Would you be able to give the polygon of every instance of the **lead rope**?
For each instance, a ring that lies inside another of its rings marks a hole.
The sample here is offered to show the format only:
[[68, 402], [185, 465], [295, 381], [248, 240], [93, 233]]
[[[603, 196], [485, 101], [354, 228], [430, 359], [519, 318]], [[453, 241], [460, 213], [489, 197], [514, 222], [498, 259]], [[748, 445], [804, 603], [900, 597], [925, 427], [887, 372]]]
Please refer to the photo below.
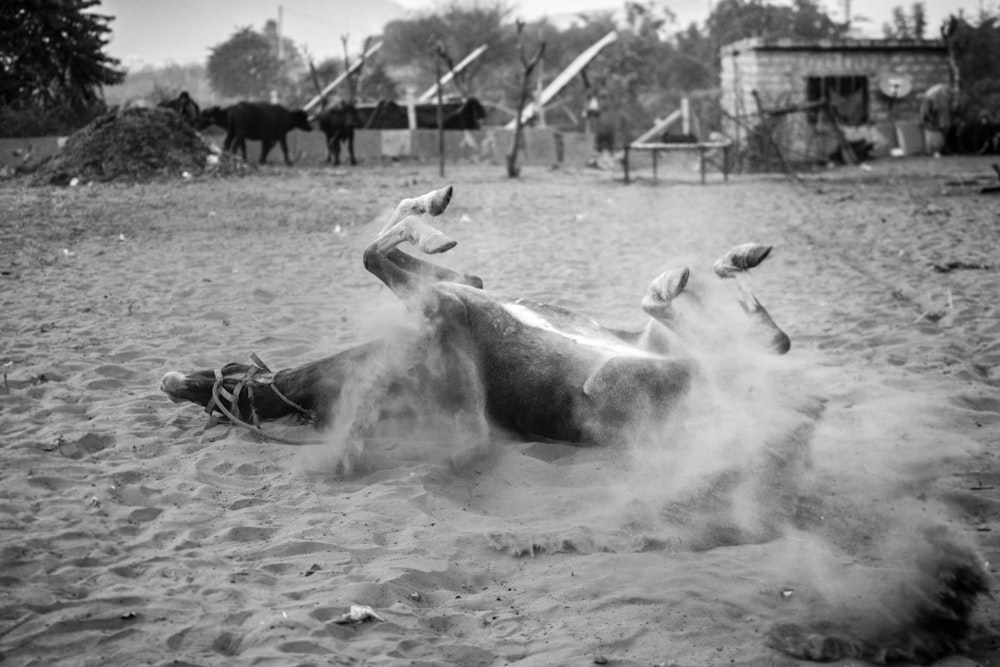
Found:
[[[214, 369], [215, 380], [206, 410], [209, 414], [209, 420], [202, 433], [217, 422], [212, 410], [218, 410], [232, 423], [243, 427], [266, 439], [291, 445], [323, 444], [321, 439], [298, 439], [288, 438], [268, 433], [259, 426], [259, 421], [253, 401], [253, 386], [246, 383], [260, 371], [271, 372], [255, 354], [250, 354], [254, 364], [237, 384], [231, 393], [223, 385], [224, 377], [220, 369]], [[254, 423], [249, 423], [234, 414], [239, 412], [238, 401], [244, 387], [246, 388], [251, 408], [251, 418]], [[314, 414], [285, 397], [277, 388], [271, 380], [270, 387], [281, 400], [298, 411], [308, 419], [314, 421]], [[223, 399], [230, 404], [227, 408]]]

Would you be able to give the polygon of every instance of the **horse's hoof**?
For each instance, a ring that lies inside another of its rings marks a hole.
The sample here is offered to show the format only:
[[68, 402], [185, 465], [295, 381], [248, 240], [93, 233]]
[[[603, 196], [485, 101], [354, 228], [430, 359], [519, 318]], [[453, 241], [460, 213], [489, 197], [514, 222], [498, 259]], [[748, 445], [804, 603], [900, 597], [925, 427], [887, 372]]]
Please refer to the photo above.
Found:
[[680, 294], [685, 288], [690, 276], [690, 271], [688, 267], [677, 270], [670, 270], [662, 274], [652, 281], [650, 288], [651, 294], [660, 301], [665, 302], [670, 302]]
[[457, 242], [451, 239], [442, 232], [436, 230], [430, 234], [421, 235], [418, 246], [421, 251], [426, 254], [437, 254], [445, 252], [456, 246]]
[[432, 216], [437, 216], [444, 212], [451, 200], [453, 192], [453, 187], [449, 185], [443, 188], [428, 193], [429, 201], [426, 207], [427, 213]]
[[753, 243], [747, 243], [733, 248], [715, 262], [714, 271], [721, 278], [731, 278], [737, 273], [749, 270], [757, 266], [768, 257], [774, 247]]
[[665, 272], [653, 280], [642, 299], [641, 306], [644, 312], [655, 319], [662, 320], [669, 317], [673, 299], [683, 292], [687, 284], [691, 271], [685, 266], [683, 269], [673, 270]]

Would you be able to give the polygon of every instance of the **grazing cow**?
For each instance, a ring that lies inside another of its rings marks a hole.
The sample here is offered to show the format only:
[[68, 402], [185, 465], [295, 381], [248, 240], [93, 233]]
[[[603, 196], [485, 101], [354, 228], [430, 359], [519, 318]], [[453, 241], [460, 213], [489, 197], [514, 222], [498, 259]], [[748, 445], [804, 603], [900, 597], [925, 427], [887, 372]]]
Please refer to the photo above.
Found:
[[197, 130], [202, 131], [214, 125], [224, 129], [228, 130], [229, 120], [229, 111], [231, 107], [212, 106], [202, 110], [195, 125]]
[[[666, 272], [652, 282], [640, 305], [651, 319], [641, 332], [624, 332], [611, 329], [561, 308], [522, 299], [513, 299], [483, 291], [480, 278], [457, 273], [402, 252], [397, 246], [408, 241], [429, 255], [446, 251], [456, 244], [428, 223], [424, 216], [441, 214], [451, 199], [451, 186], [400, 203], [381, 232], [364, 251], [364, 265], [414, 311], [422, 315], [420, 328], [400, 339], [374, 341], [311, 364], [272, 373], [262, 368], [231, 363], [218, 371], [166, 374], [160, 387], [175, 402], [192, 401], [241, 421], [272, 419], [297, 412], [361, 438], [381, 418], [430, 412], [477, 417], [479, 447], [486, 445], [489, 424], [527, 436], [584, 444], [621, 442], [653, 432], [687, 394], [696, 370], [692, 355], [684, 352], [706, 338], [694, 322], [678, 317], [672, 302], [690, 290], [688, 268]], [[768, 346], [780, 354], [789, 350], [789, 340], [750, 291], [745, 273], [768, 257], [771, 247], [749, 244], [732, 249], [715, 264], [716, 275], [736, 281], [741, 305]], [[701, 303], [696, 293], [686, 305]]]
[[343, 101], [325, 110], [316, 118], [319, 128], [325, 135], [327, 150], [327, 162], [333, 161], [335, 165], [340, 165], [340, 148], [342, 143], [346, 143], [351, 166], [357, 164], [354, 151], [354, 131], [359, 122], [357, 110], [354, 104], [348, 101]]
[[307, 132], [312, 130], [306, 111], [300, 110], [289, 110], [279, 104], [241, 102], [228, 108], [227, 132], [223, 148], [234, 153], [238, 150], [246, 161], [246, 140], [261, 141], [260, 164], [266, 164], [267, 155], [276, 142], [280, 145], [286, 165], [291, 166], [287, 147], [286, 134], [295, 128]]
[[199, 107], [186, 91], [182, 91], [175, 99], [160, 102], [157, 107], [171, 109], [177, 113], [188, 123], [193, 126], [197, 127], [201, 115]]

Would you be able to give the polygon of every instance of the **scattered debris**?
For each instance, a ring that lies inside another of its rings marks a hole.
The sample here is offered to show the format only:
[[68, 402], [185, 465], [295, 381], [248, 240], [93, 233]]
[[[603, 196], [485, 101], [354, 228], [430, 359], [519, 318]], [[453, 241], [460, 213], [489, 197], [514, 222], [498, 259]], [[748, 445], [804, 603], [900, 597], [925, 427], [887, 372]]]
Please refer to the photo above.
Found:
[[370, 606], [362, 605], [352, 605], [349, 612], [343, 615], [333, 622], [340, 624], [358, 623], [375, 620], [384, 622], [386, 619], [377, 614]]
[[933, 263], [932, 267], [936, 272], [943, 273], [947, 273], [956, 270], [991, 270], [992, 266], [990, 264], [982, 263], [959, 261], [952, 261], [944, 263]]

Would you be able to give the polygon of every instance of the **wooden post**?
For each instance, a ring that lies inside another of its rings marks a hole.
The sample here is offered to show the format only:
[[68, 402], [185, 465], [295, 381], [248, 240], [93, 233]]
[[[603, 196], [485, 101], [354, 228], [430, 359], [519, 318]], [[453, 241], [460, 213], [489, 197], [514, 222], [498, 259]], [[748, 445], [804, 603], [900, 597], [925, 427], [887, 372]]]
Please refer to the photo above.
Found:
[[851, 165], [857, 164], [858, 160], [852, 148], [846, 138], [835, 116], [828, 99], [822, 107], [827, 119], [834, 131], [836, 139], [845, 163]]
[[690, 103], [688, 98], [684, 97], [681, 101], [682, 125], [682, 133], [685, 135], [691, 135]]
[[[798, 177], [792, 169], [785, 157], [783, 152], [771, 133], [767, 132], [767, 137], [768, 142], [772, 147], [777, 155], [785, 173], [791, 175], [797, 179]], [[762, 124], [767, 114], [764, 109], [758, 92], [755, 88], [751, 92], [756, 105], [760, 124]]]
[[443, 123], [443, 105], [441, 79], [441, 59], [436, 57], [437, 108], [438, 143], [439, 147], [439, 176], [445, 177], [445, 145]]
[[406, 103], [408, 123], [408, 127], [411, 131], [417, 129], [416, 108], [416, 103], [414, 97], [414, 90], [412, 86], [407, 86], [406, 91]]
[[624, 181], [627, 185], [630, 181], [629, 162], [630, 150], [630, 146], [627, 142], [624, 147]]

